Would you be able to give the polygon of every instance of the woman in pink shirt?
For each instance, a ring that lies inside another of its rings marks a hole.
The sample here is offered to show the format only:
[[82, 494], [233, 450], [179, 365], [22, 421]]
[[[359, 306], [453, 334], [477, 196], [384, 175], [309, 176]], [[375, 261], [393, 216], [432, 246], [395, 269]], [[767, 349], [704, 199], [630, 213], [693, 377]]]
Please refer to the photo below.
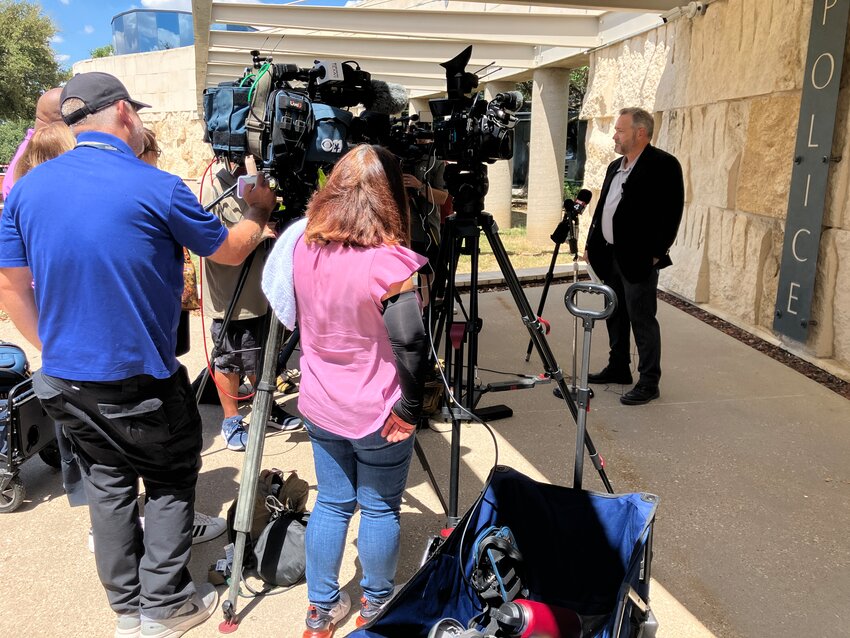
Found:
[[309, 605], [304, 638], [329, 638], [350, 609], [350, 599], [337, 582], [349, 524], [357, 504], [362, 511], [357, 546], [363, 573], [361, 607], [358, 626], [369, 620], [392, 595], [399, 548], [399, 512], [413, 448], [415, 426], [421, 410], [424, 371], [427, 363], [427, 340], [411, 276], [427, 261], [409, 249], [409, 212], [400, 168], [394, 156], [382, 147], [362, 145], [352, 149], [334, 168], [325, 187], [314, 195], [308, 207], [306, 232], [295, 248], [292, 266], [302, 353], [300, 361], [302, 375], [298, 407], [304, 418], [313, 448], [319, 495], [307, 529], [307, 578]]

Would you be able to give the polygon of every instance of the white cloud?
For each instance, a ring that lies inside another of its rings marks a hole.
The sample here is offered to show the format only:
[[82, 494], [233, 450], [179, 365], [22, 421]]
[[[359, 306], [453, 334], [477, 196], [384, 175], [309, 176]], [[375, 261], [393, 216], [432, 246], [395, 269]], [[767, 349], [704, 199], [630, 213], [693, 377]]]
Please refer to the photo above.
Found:
[[64, 54], [56, 54], [54, 57], [56, 61], [57, 62], [61, 64], [62, 63], [66, 62], [70, 59], [70, 55]]
[[70, 4], [70, 0], [60, 0], [60, 3], [67, 6], [68, 5]]
[[61, 35], [57, 34], [50, 39], [51, 44], [59, 44], [64, 42], [64, 38]]
[[161, 9], [185, 11], [191, 11], [191, 0], [141, 0], [142, 7], [153, 9]]
[[83, 29], [83, 32], [88, 35], [92, 34], [95, 30], [93, 26], [91, 25], [85, 25]]

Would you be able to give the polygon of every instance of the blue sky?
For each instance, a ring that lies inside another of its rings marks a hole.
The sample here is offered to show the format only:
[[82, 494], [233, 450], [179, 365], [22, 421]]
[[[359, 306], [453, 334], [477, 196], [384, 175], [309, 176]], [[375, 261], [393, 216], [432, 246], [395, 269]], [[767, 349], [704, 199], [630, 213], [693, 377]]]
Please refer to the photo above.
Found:
[[[58, 30], [52, 46], [58, 60], [63, 67], [70, 68], [73, 63], [90, 57], [89, 52], [93, 49], [112, 43], [111, 19], [117, 14], [136, 8], [165, 9], [191, 11], [191, 0], [140, 0], [132, 1], [110, 0], [44, 0], [38, 3], [42, 8], [44, 13], [52, 19]], [[308, 0], [302, 4], [343, 5], [345, 0]], [[292, 0], [266, 0], [266, 3], [279, 4], [287, 4]], [[235, 3], [241, 0], [228, 0]]]

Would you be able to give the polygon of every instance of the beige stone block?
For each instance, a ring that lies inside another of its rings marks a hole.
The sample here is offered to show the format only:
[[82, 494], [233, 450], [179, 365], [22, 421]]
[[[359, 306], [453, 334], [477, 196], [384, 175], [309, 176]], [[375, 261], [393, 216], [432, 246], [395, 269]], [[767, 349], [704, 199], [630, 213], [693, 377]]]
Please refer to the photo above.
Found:
[[[845, 367], [850, 367], [850, 314], [848, 310], [850, 306], [850, 231], [842, 229], [834, 229], [826, 232], [824, 238], [829, 247], [829, 252], [833, 255], [827, 259], [836, 261], [834, 284], [830, 278], [824, 277], [824, 307], [830, 306], [833, 311], [831, 315], [833, 326], [833, 348], [832, 357]], [[817, 313], [812, 316], [824, 324], [828, 320], [829, 316], [826, 312], [822, 319]], [[819, 331], [822, 327], [820, 322], [815, 329]], [[832, 299], [828, 299], [831, 291]], [[818, 292], [816, 287], [816, 298]]]
[[669, 252], [674, 265], [660, 271], [659, 283], [665, 288], [696, 303], [705, 303], [709, 301], [708, 225], [709, 221], [708, 206], [688, 205], [685, 209], [677, 237]]
[[760, 288], [761, 292], [758, 301], [757, 325], [771, 331], [774, 318], [779, 279], [779, 275], [783, 246], [783, 225], [781, 221], [770, 222], [769, 236], [765, 237], [766, 248], [762, 260], [762, 265], [760, 271]]
[[766, 266], [782, 248], [775, 243], [777, 221], [768, 218], [722, 209], [710, 208], [708, 224], [708, 263], [710, 286], [709, 304], [748, 324], [756, 325], [763, 313], [765, 301], [764, 291], [765, 283], [764, 273]]
[[[835, 313], [835, 297], [839, 285], [838, 274], [841, 263], [838, 244], [850, 237], [846, 231], [827, 230], [822, 234], [819, 250], [815, 285], [810, 316], [815, 323], [810, 328], [806, 347], [816, 357], [827, 358], [834, 356], [836, 325], [850, 338], [850, 323], [845, 313]], [[850, 242], [845, 242], [845, 259], [850, 256]], [[845, 276], [850, 276], [850, 268], [845, 266]], [[846, 286], [846, 291], [850, 291], [850, 286]]]
[[747, 110], [746, 102], [722, 102], [693, 108], [681, 113], [677, 111], [665, 115], [665, 119], [682, 121], [678, 123], [672, 122], [668, 128], [678, 128], [681, 132], [677, 137], [665, 129], [659, 138], [668, 144], [658, 144], [680, 158], [687, 181], [686, 195], [687, 200], [719, 208], [732, 209], [736, 207], [736, 188], [745, 141]]
[[664, 30], [669, 52], [666, 64], [657, 84], [654, 105], [654, 109], [665, 111], [686, 105], [687, 88], [690, 75], [691, 37], [692, 27], [688, 20], [676, 20], [662, 27], [659, 32]]
[[812, 3], [786, 0], [730, 0], [710, 4], [705, 15], [690, 21], [690, 50], [686, 104], [704, 104], [718, 101], [799, 89], [802, 84], [802, 74], [808, 41]]
[[591, 57], [591, 75], [581, 113], [583, 119], [615, 116], [619, 109], [631, 106], [640, 106], [654, 112], [658, 86], [664, 73], [671, 52], [667, 28], [651, 31], [641, 36], [630, 39], [594, 53]]
[[845, 88], [840, 91], [838, 104], [833, 143], [832, 154], [841, 156], [841, 161], [831, 166], [825, 201], [824, 226], [850, 230], [850, 135], [846, 134], [850, 126], [850, 71], [850, 47], [845, 47], [845, 58], [842, 73], [842, 84]]
[[784, 219], [787, 213], [789, 187], [795, 141], [790, 122], [796, 123], [800, 104], [800, 92], [795, 92], [754, 99], [750, 101], [745, 144], [738, 181], [736, 204], [738, 210]]
[[594, 191], [596, 196], [601, 189], [608, 164], [618, 157], [614, 151], [613, 132], [614, 118], [591, 119], [588, 123], [585, 142], [586, 158], [584, 182], [584, 187]]

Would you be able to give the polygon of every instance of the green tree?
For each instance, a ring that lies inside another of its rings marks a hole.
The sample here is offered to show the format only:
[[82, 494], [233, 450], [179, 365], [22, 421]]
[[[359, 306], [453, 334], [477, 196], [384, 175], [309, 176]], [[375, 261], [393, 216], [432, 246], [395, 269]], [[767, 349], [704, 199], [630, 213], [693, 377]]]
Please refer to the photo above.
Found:
[[90, 56], [92, 59], [97, 58], [101, 58], [113, 56], [116, 53], [112, 44], [108, 44], [100, 47], [95, 48], [90, 51]]
[[24, 137], [27, 129], [32, 126], [32, 121], [28, 119], [13, 119], [0, 122], [0, 165], [7, 165], [11, 160], [18, 146]]
[[46, 90], [57, 86], [68, 77], [70, 73], [60, 68], [50, 44], [50, 40], [58, 30], [49, 17], [44, 14], [38, 3], [25, 1], [0, 0], [0, 59], [2, 66], [0, 77], [0, 121], [19, 118], [32, 120], [38, 96]]

